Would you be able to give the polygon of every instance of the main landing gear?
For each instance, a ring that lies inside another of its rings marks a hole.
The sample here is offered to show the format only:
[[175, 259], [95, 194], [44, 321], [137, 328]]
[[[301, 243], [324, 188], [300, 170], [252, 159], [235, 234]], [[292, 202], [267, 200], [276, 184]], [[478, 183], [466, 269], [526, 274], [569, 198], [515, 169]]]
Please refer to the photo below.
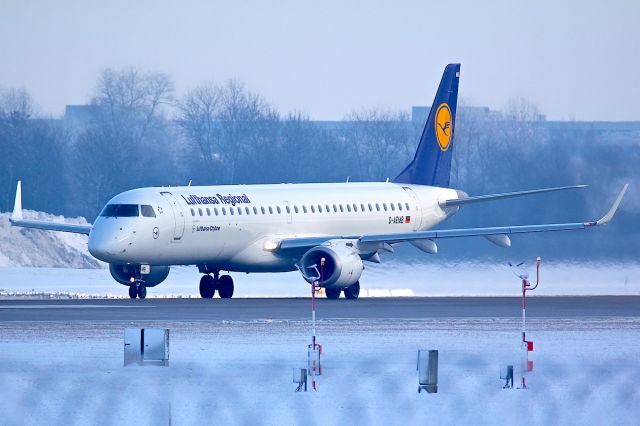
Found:
[[136, 281], [130, 285], [129, 286], [129, 297], [134, 300], [137, 296], [141, 299], [145, 299], [146, 297], [147, 292], [146, 287], [143, 282]]
[[223, 298], [232, 298], [234, 291], [234, 286], [233, 279], [228, 275], [219, 276], [218, 273], [214, 273], [214, 277], [208, 274], [203, 276], [200, 281], [199, 290], [202, 298], [212, 298], [217, 290], [220, 297]]
[[350, 300], [354, 300], [358, 298], [360, 290], [360, 285], [358, 281], [350, 286], [344, 289], [336, 288], [325, 288], [325, 293], [327, 298], [334, 300], [340, 297], [341, 292], [344, 292], [345, 298]]

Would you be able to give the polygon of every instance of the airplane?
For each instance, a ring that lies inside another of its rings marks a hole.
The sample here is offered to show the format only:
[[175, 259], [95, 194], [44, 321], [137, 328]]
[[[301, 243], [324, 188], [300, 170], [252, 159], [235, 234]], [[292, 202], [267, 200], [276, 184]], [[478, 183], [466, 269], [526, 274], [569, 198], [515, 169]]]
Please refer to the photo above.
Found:
[[381, 262], [380, 253], [393, 252], [396, 244], [409, 243], [426, 253], [437, 254], [437, 239], [481, 236], [502, 247], [511, 247], [510, 235], [539, 232], [588, 229], [608, 223], [613, 217], [628, 187], [624, 186], [607, 214], [598, 220], [586, 222], [436, 230], [432, 229], [467, 205], [529, 195], [582, 188], [587, 185], [577, 185], [476, 196], [449, 187], [460, 71], [460, 64], [448, 64], [445, 69], [413, 159], [394, 180], [383, 182], [156, 187], [134, 189], [118, 194], [107, 203], [92, 225], [78, 225], [24, 219], [22, 212], [21, 180], [17, 184], [14, 208], [10, 221], [13, 226], [84, 234], [88, 235], [88, 250], [95, 258], [108, 263], [111, 275], [118, 283], [128, 286], [130, 298], [146, 298], [148, 288], [164, 282], [172, 265], [196, 265], [202, 275], [199, 285], [201, 298], [211, 298], [217, 293], [222, 298], [232, 298], [234, 291], [233, 278], [221, 271], [255, 273], [298, 271], [308, 283], [324, 288], [327, 298], [358, 299], [364, 262]]

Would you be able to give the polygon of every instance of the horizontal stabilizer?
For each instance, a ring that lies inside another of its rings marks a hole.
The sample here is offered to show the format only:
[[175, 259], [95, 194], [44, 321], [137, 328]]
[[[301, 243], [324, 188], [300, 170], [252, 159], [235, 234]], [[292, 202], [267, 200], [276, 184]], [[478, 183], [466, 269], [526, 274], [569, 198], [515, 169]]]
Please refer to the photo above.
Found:
[[586, 188], [588, 185], [576, 185], [572, 186], [568, 186], [548, 188], [524, 191], [496, 194], [465, 197], [443, 201], [438, 203], [442, 208], [460, 206], [477, 202], [492, 201], [523, 196], [545, 193], [559, 191], [574, 189]]

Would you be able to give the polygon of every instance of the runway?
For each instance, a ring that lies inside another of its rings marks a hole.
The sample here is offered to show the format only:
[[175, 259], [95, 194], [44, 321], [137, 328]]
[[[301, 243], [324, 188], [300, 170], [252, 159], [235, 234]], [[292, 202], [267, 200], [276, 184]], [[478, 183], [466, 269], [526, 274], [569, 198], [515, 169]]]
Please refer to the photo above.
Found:
[[[130, 321], [251, 321], [274, 320], [307, 320], [310, 316], [310, 299], [301, 298], [281, 299], [157, 299], [135, 300], [122, 299], [40, 300], [0, 300], [0, 322], [80, 322], [103, 321], [123, 322]], [[349, 319], [362, 320], [385, 319], [489, 318], [512, 318], [521, 316], [521, 299], [504, 297], [489, 298], [485, 297], [437, 298], [364, 298], [355, 301], [318, 299], [316, 317], [320, 320]], [[640, 317], [640, 296], [599, 296], [595, 297], [531, 297], [527, 299], [527, 317], [532, 318]]]

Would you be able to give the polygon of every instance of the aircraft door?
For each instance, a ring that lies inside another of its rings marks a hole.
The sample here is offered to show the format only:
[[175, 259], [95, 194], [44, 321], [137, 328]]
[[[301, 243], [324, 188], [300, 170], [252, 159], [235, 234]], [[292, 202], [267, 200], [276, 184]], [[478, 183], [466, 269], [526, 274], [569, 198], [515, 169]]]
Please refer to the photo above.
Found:
[[411, 200], [410, 204], [413, 208], [413, 213], [410, 218], [413, 223], [413, 230], [417, 232], [420, 228], [422, 219], [421, 206], [418, 197], [412, 189], [408, 187], [402, 187], [409, 196]]
[[180, 242], [184, 234], [185, 224], [185, 220], [184, 213], [178, 202], [177, 198], [173, 194], [169, 192], [160, 192], [169, 202], [171, 206], [173, 212], [174, 220], [174, 227], [173, 242]]

